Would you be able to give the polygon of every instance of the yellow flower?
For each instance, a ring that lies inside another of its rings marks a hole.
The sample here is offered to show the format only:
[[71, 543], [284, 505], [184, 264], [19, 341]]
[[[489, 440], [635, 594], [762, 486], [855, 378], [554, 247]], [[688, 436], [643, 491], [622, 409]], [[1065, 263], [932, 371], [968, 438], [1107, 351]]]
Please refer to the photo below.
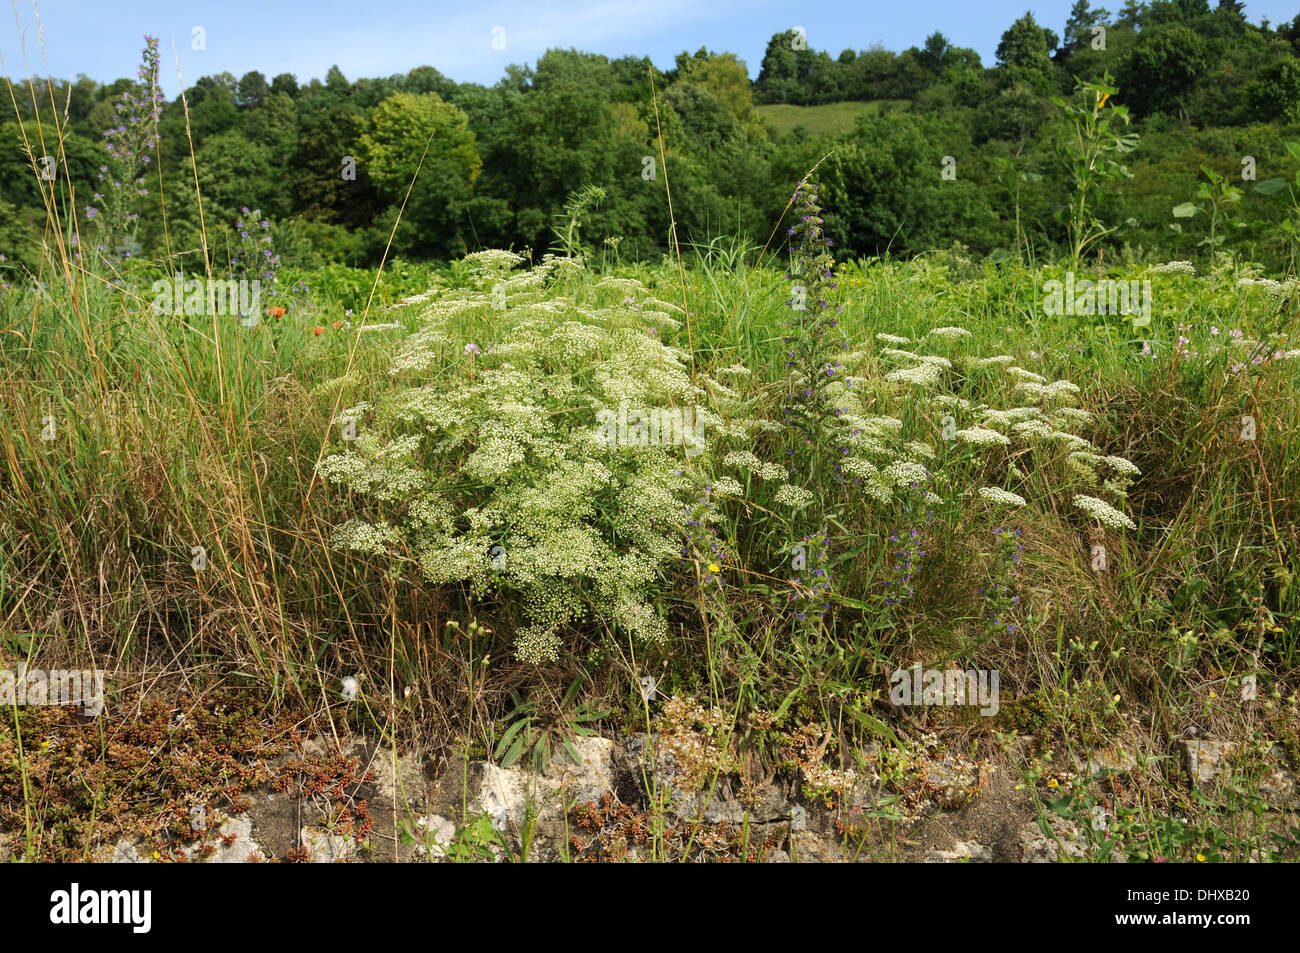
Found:
[[1216, 698], [1218, 697], [1216, 693], [1212, 690], [1210, 690], [1209, 695], [1210, 699]]
[[712, 563], [708, 565], [708, 570], [713, 573], [717, 573], [720, 572], [720, 566]]
[[1204, 854], [1198, 852], [1196, 856], [1196, 862], [1205, 862], [1206, 858]]
[[1108, 92], [1107, 94], [1103, 95], [1099, 101], [1097, 107], [1099, 110], [1103, 108], [1110, 95]]
[[1054, 779], [1049, 780], [1048, 785], [1049, 788], [1055, 788], [1059, 787], [1059, 783], [1057, 779], [1053, 778]]

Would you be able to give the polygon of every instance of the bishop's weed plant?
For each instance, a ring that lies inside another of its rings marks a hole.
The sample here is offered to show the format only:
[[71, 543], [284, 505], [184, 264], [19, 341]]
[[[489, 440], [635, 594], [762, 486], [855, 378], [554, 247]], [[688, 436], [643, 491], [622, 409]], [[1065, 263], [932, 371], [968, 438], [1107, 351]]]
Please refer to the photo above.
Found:
[[391, 369], [392, 389], [344, 411], [338, 420], [360, 422], [356, 437], [320, 462], [319, 475], [352, 493], [357, 516], [336, 528], [335, 546], [390, 560], [394, 571], [414, 570], [427, 584], [462, 585], [470, 596], [505, 595], [504, 605], [521, 607], [515, 645], [520, 660], [557, 661], [567, 632], [580, 625], [618, 626], [644, 644], [663, 643], [669, 631], [656, 594], [686, 548], [683, 504], [704, 485], [707, 448], [691, 441], [719, 426], [704, 381], [689, 374], [689, 355], [660, 341], [661, 330], [676, 325], [678, 306], [653, 298], [637, 280], [609, 278], [580, 288], [580, 299], [556, 292], [579, 265], [569, 258], [550, 258], [528, 271], [510, 273], [520, 259], [508, 252], [482, 252], [468, 257], [477, 274], [476, 288], [435, 294]]

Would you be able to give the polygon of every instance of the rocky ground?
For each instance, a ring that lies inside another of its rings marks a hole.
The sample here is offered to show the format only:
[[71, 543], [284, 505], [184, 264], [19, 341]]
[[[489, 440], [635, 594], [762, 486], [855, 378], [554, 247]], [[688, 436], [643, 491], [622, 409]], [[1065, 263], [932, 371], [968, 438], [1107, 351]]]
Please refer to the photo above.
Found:
[[[1153, 770], [1169, 771], [1170, 758], [1148, 758], [1114, 747], [1067, 759], [1068, 767], [1037, 749], [1032, 738], [1021, 738], [986, 758], [966, 758], [927, 734], [899, 749], [874, 747], [856, 753], [851, 766], [828, 766], [820, 756], [828, 740], [811, 737], [797, 777], [732, 763], [704, 730], [674, 730], [659, 733], [574, 739], [577, 764], [560, 751], [543, 770], [380, 747], [360, 735], [340, 740], [312, 737], [276, 757], [269, 775], [278, 780], [248, 791], [239, 811], [191, 809], [191, 837], [137, 835], [99, 844], [88, 856], [104, 862], [309, 862], [746, 860], [771, 863], [845, 861], [970, 862], [1051, 862], [1070, 859], [1104, 859], [1113, 808]], [[1248, 747], [1241, 742], [1194, 738], [1176, 743], [1177, 771], [1189, 789], [1212, 798], [1235, 784]], [[1300, 792], [1284, 751], [1273, 746], [1251, 762], [1265, 825], [1292, 832], [1300, 822]], [[1072, 811], [1044, 807], [1082, 781], [1101, 803]], [[20, 852], [21, 834], [0, 834], [0, 859]], [[1126, 853], [1113, 843], [1108, 859], [1122, 863]]]

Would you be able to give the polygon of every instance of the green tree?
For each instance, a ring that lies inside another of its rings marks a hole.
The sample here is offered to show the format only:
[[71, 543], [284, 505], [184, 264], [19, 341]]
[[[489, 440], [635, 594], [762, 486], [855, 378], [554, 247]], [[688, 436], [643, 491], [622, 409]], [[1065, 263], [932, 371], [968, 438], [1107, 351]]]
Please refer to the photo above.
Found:
[[481, 169], [481, 159], [465, 113], [436, 94], [397, 93], [369, 111], [369, 131], [360, 138], [358, 158], [382, 195], [391, 205], [399, 205], [411, 191], [403, 219], [410, 226], [405, 235], [405, 250], [412, 254], [445, 255], [464, 248], [463, 213]]
[[1050, 53], [1057, 47], [1057, 37], [1053, 31], [1037, 24], [1031, 12], [1019, 18], [1003, 35], [995, 52], [1000, 65], [998, 72], [1000, 82], [1004, 87], [1022, 83], [1044, 94], [1050, 93], [1055, 88], [1055, 72]]
[[238, 82], [235, 99], [236, 105], [242, 108], [256, 108], [262, 106], [270, 92], [270, 88], [264, 75], [258, 71], [251, 71], [243, 75]]
[[1088, 0], [1075, 0], [1065, 26], [1062, 45], [1058, 54], [1062, 57], [1091, 48], [1094, 37], [1094, 28], [1100, 26], [1105, 27], [1109, 13], [1104, 8], [1092, 9]]
[[678, 57], [678, 81], [692, 84], [704, 88], [716, 98], [738, 122], [744, 125], [753, 125], [757, 123], [753, 108], [752, 87], [745, 64], [732, 53], [714, 54], [710, 53], [703, 57], [685, 58], [685, 53]]
[[1247, 87], [1246, 96], [1255, 119], [1261, 122], [1281, 120], [1288, 122], [1300, 122], [1300, 59], [1290, 57], [1273, 62], [1260, 70]]
[[1133, 110], [1141, 115], [1166, 111], [1184, 120], [1189, 118], [1188, 105], [1198, 83], [1210, 65], [1206, 41], [1195, 31], [1179, 22], [1159, 26], [1141, 33], [1123, 74], [1125, 87], [1132, 90]]
[[293, 74], [287, 73], [283, 73], [275, 76], [272, 81], [270, 91], [273, 93], [282, 93], [296, 100], [300, 94], [300, 89], [296, 78]]

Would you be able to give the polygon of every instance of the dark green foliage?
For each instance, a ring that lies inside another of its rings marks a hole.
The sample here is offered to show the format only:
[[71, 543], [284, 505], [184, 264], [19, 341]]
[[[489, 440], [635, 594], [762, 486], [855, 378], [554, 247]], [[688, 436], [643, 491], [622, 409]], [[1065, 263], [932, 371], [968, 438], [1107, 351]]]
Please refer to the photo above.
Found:
[[[1300, 16], [1274, 29], [1250, 23], [1237, 0], [1127, 0], [1116, 13], [1076, 0], [1064, 22], [1047, 26], [1027, 12], [1003, 31], [993, 68], [937, 30], [904, 51], [816, 48], [817, 37], [786, 30], [771, 36], [752, 84], [745, 64], [732, 54], [703, 48], [681, 53], [666, 74], [642, 56], [608, 57], [551, 49], [533, 65], [509, 65], [496, 85], [461, 84], [428, 65], [394, 76], [350, 79], [333, 66], [322, 80], [258, 71], [202, 77], [161, 111], [159, 165], [150, 170], [150, 201], [166, 196], [170, 243], [157, 215], [142, 215], [137, 236], [149, 258], [197, 246], [200, 229], [191, 148], [197, 156], [206, 228], [229, 228], [240, 207], [258, 207], [278, 222], [296, 221], [319, 257], [358, 265], [377, 264], [405, 202], [390, 254], [438, 259], [485, 247], [543, 250], [567, 195], [588, 185], [604, 189], [608, 200], [592, 212], [582, 237], [587, 249], [614, 248], [622, 260], [655, 260], [667, 250], [673, 224], [682, 242], [706, 244], [722, 232], [763, 245], [788, 198], [788, 186], [824, 157], [829, 226], [841, 239], [840, 254], [912, 254], [961, 242], [976, 253], [1028, 241], [1036, 253], [1059, 253], [1066, 239], [1056, 220], [1067, 191], [1049, 162], [1060, 113], [1051, 100], [1109, 73], [1146, 144], [1133, 157], [1134, 179], [1106, 196], [1108, 221], [1137, 220], [1131, 230], [1101, 243], [1113, 254], [1129, 244], [1156, 258], [1181, 253], [1166, 212], [1196, 190], [1202, 165], [1233, 177], [1248, 154], [1258, 159], [1260, 179], [1292, 173], [1282, 143], [1296, 132], [1278, 124], [1300, 123]], [[73, 80], [14, 84], [19, 113], [0, 128], [8, 147], [0, 158], [0, 252], [9, 261], [37, 261], [51, 195], [67, 221], [70, 201], [89, 206], [103, 158], [103, 131], [117, 124], [114, 103], [131, 81], [101, 85], [83, 76]], [[386, 154], [403, 156], [392, 169], [367, 164], [364, 141], [377, 142], [373, 116], [399, 96], [436, 97], [456, 131], [449, 142], [427, 138], [433, 115]], [[1280, 268], [1282, 245], [1260, 227], [1235, 230], [1224, 246]], [[22, 147], [23, 127], [38, 157], [62, 145], [56, 187], [43, 195]], [[1280, 222], [1280, 203], [1245, 186], [1240, 212], [1247, 224]], [[1012, 160], [1022, 188], [1008, 190], [993, 167]], [[945, 155], [957, 162], [956, 179], [939, 178]], [[788, 110], [765, 125], [765, 106]], [[788, 109], [818, 105], [805, 120]], [[674, 193], [670, 216], [665, 178]]]

